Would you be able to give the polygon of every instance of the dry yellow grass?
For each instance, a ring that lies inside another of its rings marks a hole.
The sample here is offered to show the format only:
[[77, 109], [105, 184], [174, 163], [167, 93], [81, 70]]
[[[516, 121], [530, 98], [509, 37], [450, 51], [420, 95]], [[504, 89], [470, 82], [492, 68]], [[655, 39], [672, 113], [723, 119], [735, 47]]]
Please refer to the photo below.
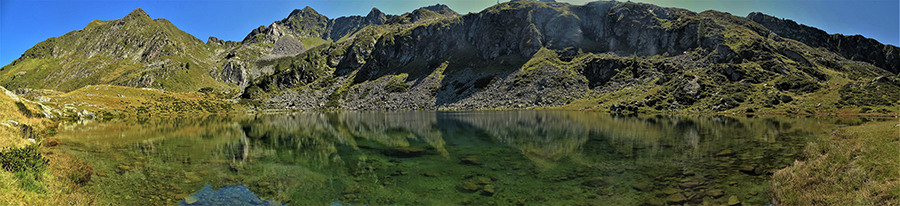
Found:
[[[84, 170], [71, 170], [75, 168], [85, 168], [83, 162], [62, 151], [56, 151], [52, 148], [41, 148], [42, 152], [50, 161], [48, 170], [36, 172], [12, 172], [0, 169], [0, 205], [94, 205], [94, 197], [79, 190], [80, 186], [71, 179], [74, 172], [84, 172]], [[5, 123], [0, 126], [0, 150], [6, 150], [10, 148], [19, 148], [42, 141], [46, 141], [49, 135], [48, 131], [54, 129], [56, 123], [44, 117], [43, 110], [45, 106], [21, 98], [13, 94], [4, 88], [0, 87], [0, 122]], [[36, 142], [27, 139], [28, 132], [23, 132], [22, 125], [28, 125], [31, 129], [31, 133]]]
[[15, 147], [22, 147], [32, 142], [22, 137], [22, 132], [20, 128], [14, 125], [13, 121], [19, 124], [24, 124], [34, 128], [36, 131], [40, 131], [44, 127], [44, 123], [42, 119], [38, 117], [30, 117], [24, 114], [16, 103], [22, 103], [20, 104], [30, 111], [41, 111], [38, 105], [22, 100], [4, 88], [0, 87], [0, 148]]
[[805, 150], [807, 161], [797, 161], [792, 165], [775, 173], [773, 179], [773, 188], [777, 205], [900, 205], [900, 128], [897, 121], [868, 122], [862, 125], [842, 128], [834, 132], [820, 141], [809, 144]]
[[108, 85], [91, 85], [63, 94], [52, 94], [41, 97], [45, 100], [44, 104], [58, 110], [70, 113], [86, 110], [96, 112], [100, 115], [133, 116], [149, 116], [161, 114], [190, 114], [213, 113], [229, 113], [242, 110], [241, 106], [216, 99], [215, 95], [200, 93], [177, 93], [154, 89], [147, 89]]

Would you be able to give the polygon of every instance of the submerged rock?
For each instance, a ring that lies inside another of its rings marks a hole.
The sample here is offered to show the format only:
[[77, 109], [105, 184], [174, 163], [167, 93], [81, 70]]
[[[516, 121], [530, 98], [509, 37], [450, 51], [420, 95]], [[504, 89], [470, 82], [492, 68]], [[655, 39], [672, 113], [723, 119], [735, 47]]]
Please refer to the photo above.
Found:
[[652, 187], [652, 185], [648, 182], [639, 182], [631, 184], [631, 187], [639, 191], [647, 191], [651, 189]]
[[754, 173], [754, 167], [749, 165], [741, 165], [737, 168], [742, 172], [747, 173]]
[[491, 185], [485, 185], [482, 191], [482, 195], [488, 196], [492, 196], [495, 192], [495, 186]]
[[714, 189], [706, 192], [706, 194], [714, 198], [718, 198], [724, 196], [724, 190], [720, 189]]
[[604, 186], [609, 184], [604, 178], [600, 177], [596, 177], [594, 178], [593, 178], [584, 182], [583, 181], [583, 185], [593, 187], [599, 187]]
[[684, 195], [680, 193], [676, 193], [676, 194], [669, 195], [666, 199], [667, 202], [675, 204], [681, 203], [687, 201], [687, 199]]
[[730, 149], [725, 149], [727, 150], [723, 150], [718, 153], [717, 152], [717, 156], [730, 156], [734, 154], [734, 152]]
[[736, 196], [730, 196], [728, 200], [727, 205], [733, 206], [731, 205], [737, 205], [741, 203]]
[[226, 186], [218, 190], [212, 190], [210, 185], [207, 185], [194, 194], [185, 198], [179, 202], [179, 206], [185, 206], [189, 205], [192, 206], [215, 205], [235, 205], [235, 203], [243, 203], [239, 205], [286, 205], [271, 199], [267, 200], [263, 200], [251, 191], [246, 185]]
[[662, 199], [655, 197], [648, 197], [644, 199], [644, 205], [656, 206], [660, 206], [665, 205], [664, 199], [663, 201]]
[[480, 187], [476, 184], [470, 181], [464, 181], [460, 183], [458, 187], [461, 189], [465, 192], [474, 192], [478, 190], [479, 188]]
[[671, 195], [677, 193], [679, 193], [681, 190], [675, 188], [669, 187], [664, 189], [663, 188], [662, 192], [667, 195]]

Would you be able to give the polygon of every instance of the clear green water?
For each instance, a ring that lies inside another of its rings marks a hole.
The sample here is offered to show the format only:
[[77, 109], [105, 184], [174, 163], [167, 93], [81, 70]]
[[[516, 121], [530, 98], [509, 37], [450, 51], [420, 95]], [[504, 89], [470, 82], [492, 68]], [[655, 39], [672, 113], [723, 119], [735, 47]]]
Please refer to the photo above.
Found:
[[607, 114], [566, 111], [515, 111], [447, 112], [422, 111], [418, 112], [384, 112], [304, 113], [185, 117], [163, 117], [63, 125], [59, 136], [63, 148], [91, 164], [97, 172], [85, 187], [109, 203], [119, 205], [177, 205], [187, 198], [196, 204], [204, 202], [191, 195], [208, 185], [215, 189], [244, 184], [259, 197], [293, 205], [329, 205], [334, 203], [364, 205], [723, 205], [733, 198], [745, 205], [764, 205], [770, 202], [768, 179], [774, 171], [802, 158], [802, 147], [818, 135], [829, 133], [838, 120], [788, 117], [686, 116], [618, 117]]

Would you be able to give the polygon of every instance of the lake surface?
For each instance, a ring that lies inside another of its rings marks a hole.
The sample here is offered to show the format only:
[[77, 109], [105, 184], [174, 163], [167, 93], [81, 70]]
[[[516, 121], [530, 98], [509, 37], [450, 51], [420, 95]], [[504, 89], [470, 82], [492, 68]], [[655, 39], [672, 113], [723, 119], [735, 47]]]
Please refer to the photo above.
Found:
[[96, 173], [85, 187], [104, 200], [117, 205], [191, 205], [230, 204], [261, 205], [278, 204], [301, 205], [637, 205], [726, 204], [735, 199], [745, 205], [765, 205], [771, 202], [769, 178], [774, 171], [802, 158], [803, 146], [820, 134], [827, 134], [838, 124], [857, 124], [861, 121], [796, 117], [690, 116], [624, 117], [601, 113], [566, 111], [500, 111], [454, 112], [417, 111], [413, 112], [384, 112], [302, 113], [160, 117], [100, 122], [63, 124], [58, 135], [64, 149], [88, 162]]

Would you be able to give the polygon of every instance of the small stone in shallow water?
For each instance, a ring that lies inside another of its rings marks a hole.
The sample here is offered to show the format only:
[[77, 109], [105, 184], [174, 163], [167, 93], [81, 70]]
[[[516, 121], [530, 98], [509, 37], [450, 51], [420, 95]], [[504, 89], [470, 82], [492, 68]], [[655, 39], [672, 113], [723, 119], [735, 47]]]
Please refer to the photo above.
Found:
[[725, 149], [727, 150], [723, 150], [718, 153], [717, 152], [717, 156], [729, 156], [734, 154], [734, 152], [730, 149]]
[[665, 188], [661, 191], [667, 195], [671, 195], [677, 193], [681, 192], [679, 191], [681, 190], [673, 188], [671, 187], [667, 187], [669, 188]]
[[480, 187], [476, 184], [469, 181], [464, 181], [460, 183], [459, 187], [465, 191], [468, 192], [473, 192], [478, 190], [479, 188]]
[[706, 192], [707, 194], [708, 195], [714, 198], [718, 198], [722, 196], [724, 196], [724, 190], [720, 189], [714, 189]]
[[644, 205], [656, 206], [660, 206], [665, 205], [665, 203], [662, 199], [654, 197], [646, 197], [644, 201]]
[[648, 182], [639, 182], [631, 184], [631, 187], [639, 191], [647, 191], [651, 189], [652, 187], [652, 185]]
[[682, 179], [680, 185], [678, 185], [682, 188], [693, 188], [704, 184], [700, 178], [695, 178], [691, 179]]
[[741, 171], [744, 172], [752, 172], [754, 169], [754, 167], [749, 165], [743, 164], [745, 165], [741, 165], [737, 168]]
[[490, 184], [492, 182], [491, 178], [485, 177], [479, 177], [475, 178], [476, 183], [481, 184]]
[[733, 205], [737, 205], [741, 203], [740, 202], [736, 196], [730, 196], [728, 200], [728, 203], [727, 204], [731, 206]]
[[197, 202], [199, 200], [195, 197], [193, 196], [189, 196], [184, 199], [184, 200], [186, 204], [193, 204]]
[[492, 196], [495, 192], [495, 186], [491, 185], [485, 185], [482, 191], [482, 195], [488, 196]]
[[684, 202], [687, 200], [685, 196], [684, 195], [680, 193], [676, 193], [676, 194], [669, 195], [666, 199], [669, 203], [673, 203], [676, 204]]

